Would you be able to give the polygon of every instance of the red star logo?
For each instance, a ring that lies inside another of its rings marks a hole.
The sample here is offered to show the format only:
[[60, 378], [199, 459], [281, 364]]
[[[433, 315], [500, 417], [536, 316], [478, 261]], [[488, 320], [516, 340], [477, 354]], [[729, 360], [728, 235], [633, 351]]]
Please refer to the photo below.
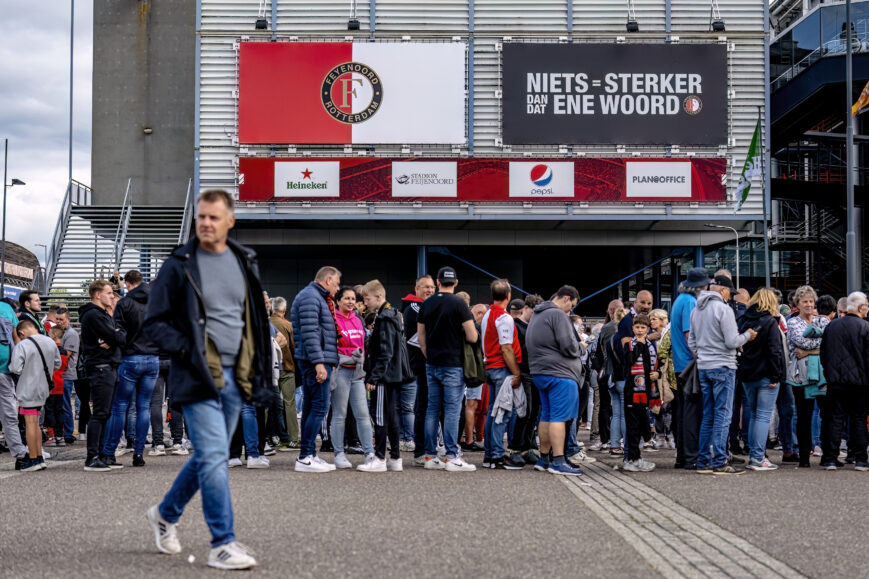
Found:
[[312, 171], [306, 168], [302, 173], [303, 177], [303, 179], [311, 179]]

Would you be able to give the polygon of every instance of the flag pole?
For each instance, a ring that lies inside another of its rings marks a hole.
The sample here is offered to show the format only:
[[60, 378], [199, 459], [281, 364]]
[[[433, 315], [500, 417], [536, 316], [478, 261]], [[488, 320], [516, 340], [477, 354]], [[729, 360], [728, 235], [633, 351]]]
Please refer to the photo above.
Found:
[[[766, 287], [771, 287], [771, 283], [769, 235], [769, 229], [770, 199], [771, 195], [770, 186], [771, 179], [767, 173], [768, 167], [766, 160], [767, 155], [770, 154], [771, 145], [769, 141], [770, 135], [767, 129], [765, 134], [763, 151], [761, 155], [761, 165], [763, 200], [763, 227], [764, 249], [765, 275], [765, 283]], [[758, 107], [758, 122], [760, 122], [761, 114], [761, 107]], [[765, 128], [767, 123], [764, 123]]]

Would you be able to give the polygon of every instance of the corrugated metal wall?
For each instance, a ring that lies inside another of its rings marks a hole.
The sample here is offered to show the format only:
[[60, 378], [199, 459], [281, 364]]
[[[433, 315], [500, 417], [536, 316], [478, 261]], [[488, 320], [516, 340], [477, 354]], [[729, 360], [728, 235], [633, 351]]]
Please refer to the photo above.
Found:
[[[603, 0], [380, 0], [355, 0], [355, 12], [362, 30], [349, 33], [346, 28], [351, 11], [351, 0], [277, 0], [276, 41], [308, 40], [339, 41], [352, 36], [356, 41], [400, 41], [404, 35], [415, 41], [442, 41], [457, 37], [473, 46], [473, 78], [468, 80], [473, 108], [472, 139], [460, 153], [481, 156], [559, 155], [558, 147], [502, 147], [500, 143], [500, 48], [503, 42], [664, 42], [666, 38], [666, 0], [634, 0], [640, 33], [626, 33], [627, 2]], [[240, 40], [269, 40], [272, 35], [271, 0], [264, 2], [269, 31], [254, 30], [260, 4], [258, 0], [201, 0], [200, 141], [200, 188], [219, 186], [236, 192], [238, 155], [289, 156], [287, 149], [270, 151], [268, 147], [239, 147], [237, 140], [237, 48]], [[682, 43], [719, 42], [719, 36], [726, 36], [731, 104], [729, 114], [730, 142], [727, 148], [670, 151], [663, 147], [629, 147], [624, 156], [637, 152], [643, 156], [727, 155], [728, 163], [728, 191], [732, 197], [764, 99], [763, 0], [718, 0], [727, 30], [723, 33], [709, 33], [711, 0], [671, 0], [671, 32]], [[759, 214], [762, 208], [761, 183], [756, 181], [742, 213]], [[438, 156], [454, 154], [448, 146], [413, 146], [413, 153]], [[342, 147], [299, 147], [295, 155], [309, 149], [311, 155], [342, 155]], [[615, 145], [574, 148], [589, 155], [618, 155]], [[371, 155], [400, 155], [397, 146], [377, 146]], [[608, 213], [634, 212], [633, 205], [606, 208]], [[703, 208], [697, 211], [727, 214], [732, 211], [729, 207]]]

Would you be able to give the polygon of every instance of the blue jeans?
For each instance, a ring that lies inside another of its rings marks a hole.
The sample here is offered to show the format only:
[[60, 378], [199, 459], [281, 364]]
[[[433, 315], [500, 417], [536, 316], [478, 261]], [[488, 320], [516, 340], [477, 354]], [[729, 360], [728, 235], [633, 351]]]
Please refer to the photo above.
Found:
[[821, 445], [821, 423], [820, 410], [819, 406], [817, 402], [815, 402], [814, 409], [812, 417], [812, 424], [811, 428], [812, 432], [813, 446], [820, 447]]
[[232, 506], [230, 493], [228, 472], [229, 444], [237, 424], [242, 402], [235, 380], [233, 368], [224, 366], [223, 371], [226, 384], [219, 394], [219, 398], [200, 401], [183, 405], [183, 413], [188, 429], [188, 433], [195, 450], [178, 475], [159, 507], [160, 515], [169, 523], [177, 523], [189, 501], [201, 488], [203, 514], [212, 536], [212, 548], [235, 541]]
[[303, 395], [301, 439], [299, 460], [316, 454], [316, 437], [324, 423], [329, 407], [329, 386], [331, 373], [333, 369], [330, 365], [325, 365], [327, 375], [326, 380], [321, 383], [316, 382], [316, 374], [315, 365], [306, 360], [299, 359], [297, 364], [302, 376], [304, 394]]
[[247, 402], [242, 402], [241, 411], [240, 410], [246, 458], [248, 459], [260, 457], [258, 448], [259, 434], [257, 418], [257, 411], [255, 407]]
[[509, 415], [504, 415], [500, 424], [496, 424], [495, 418], [492, 414], [492, 410], [497, 399], [500, 388], [503, 382], [511, 374], [507, 368], [495, 368], [486, 370], [486, 376], [489, 387], [490, 395], [484, 431], [484, 439], [485, 457], [492, 459], [502, 458], [505, 454], [503, 441], [505, 432], [514, 412]]
[[610, 430], [610, 444], [612, 448], [619, 448], [621, 438], [627, 443], [624, 409], [624, 398], [625, 380], [615, 381], [609, 390], [611, 399], [612, 411]]
[[70, 439], [74, 438], [73, 434], [75, 430], [74, 418], [74, 414], [71, 403], [71, 394], [74, 388], [74, 380], [68, 379], [64, 379], [63, 406], [64, 415], [63, 426], [64, 434], [65, 438]]
[[577, 439], [577, 425], [578, 419], [570, 420], [566, 425], [565, 452], [565, 456], [570, 457], [578, 453], [580, 450]]
[[764, 457], [772, 413], [778, 394], [778, 385], [775, 389], [769, 387], [770, 379], [764, 378], [758, 381], [748, 382], [743, 382], [743, 388], [747, 400], [743, 412], [743, 420], [746, 420], [744, 411], [749, 410], [749, 424], [748, 439], [750, 460], [760, 463]]
[[[727, 459], [727, 441], [731, 419], [735, 382], [735, 370], [728, 368], [700, 369], [698, 373], [700, 381], [703, 404], [703, 416], [701, 424], [699, 439], [699, 451], [697, 463], [698, 468], [703, 467], [710, 467], [715, 468], [723, 466]], [[713, 451], [710, 457], [710, 445]]]
[[447, 458], [454, 458], [458, 456], [458, 434], [459, 416], [465, 387], [462, 367], [445, 367], [426, 364], [426, 371], [428, 390], [428, 403], [425, 422], [425, 455], [433, 457], [437, 455], [438, 430], [442, 410], [444, 415], [443, 425], [443, 435]]
[[778, 390], [777, 405], [779, 416], [779, 425], [778, 432], [779, 440], [782, 445], [783, 454], [789, 454], [793, 453], [795, 420], [795, 400], [792, 388], [789, 384], [783, 382]]
[[358, 436], [365, 455], [374, 454], [373, 434], [365, 385], [362, 379], [352, 380], [355, 369], [339, 367], [336, 371], [336, 387], [331, 393], [332, 408], [331, 431], [331, 437], [335, 454], [344, 452], [345, 430], [348, 402], [352, 408]]
[[106, 427], [104, 439], [103, 456], [113, 456], [118, 444], [126, 422], [127, 409], [135, 392], [137, 408], [134, 455], [142, 455], [150, 424], [150, 402], [159, 372], [159, 358], [155, 355], [133, 355], [124, 357], [118, 370], [118, 380], [112, 405], [111, 415]]
[[401, 386], [400, 409], [401, 422], [400, 427], [400, 439], [403, 441], [414, 441], [414, 425], [415, 415], [414, 410], [417, 393], [417, 382], [415, 380]]

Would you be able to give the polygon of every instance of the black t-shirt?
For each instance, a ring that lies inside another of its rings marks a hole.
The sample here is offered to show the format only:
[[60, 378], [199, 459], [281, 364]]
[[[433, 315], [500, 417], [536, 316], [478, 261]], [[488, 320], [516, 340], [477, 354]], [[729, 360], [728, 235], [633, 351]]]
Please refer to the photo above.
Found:
[[461, 298], [449, 293], [436, 293], [425, 301], [421, 306], [418, 316], [418, 322], [425, 325], [426, 358], [427, 363], [432, 365], [450, 367], [463, 367], [463, 347], [465, 335], [462, 325], [465, 321], [473, 320], [473, 316], [468, 306]]
[[525, 340], [528, 324], [520, 318], [515, 318], [514, 321], [516, 329], [518, 333], [518, 339], [522, 356], [522, 360], [519, 365], [520, 373], [523, 374], [530, 375], [529, 355], [528, 354]]
[[425, 358], [422, 354], [418, 345], [418, 328], [417, 323], [419, 310], [422, 304], [417, 302], [410, 302], [404, 310], [404, 316], [405, 338], [407, 341], [407, 348], [410, 364], [413, 371], [416, 376], [425, 375]]

